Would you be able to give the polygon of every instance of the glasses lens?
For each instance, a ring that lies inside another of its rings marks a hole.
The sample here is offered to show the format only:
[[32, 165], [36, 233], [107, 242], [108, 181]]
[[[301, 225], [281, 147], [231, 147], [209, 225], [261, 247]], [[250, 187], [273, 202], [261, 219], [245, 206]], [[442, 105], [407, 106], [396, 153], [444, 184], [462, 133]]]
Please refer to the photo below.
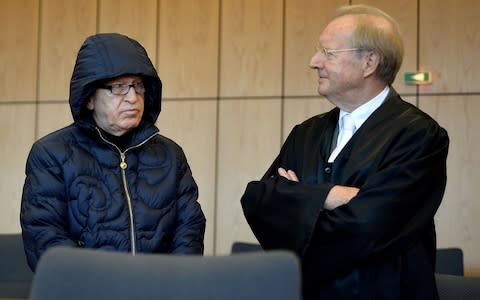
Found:
[[127, 84], [115, 84], [111, 85], [111, 90], [112, 94], [117, 95], [124, 95], [128, 94], [129, 91], [132, 86], [137, 94], [142, 94], [145, 92], [145, 88], [143, 83], [141, 82], [137, 82], [139, 83], [134, 83], [129, 85]]
[[132, 84], [136, 92], [136, 93], [140, 94], [144, 94], [145, 90], [145, 87], [143, 82], [140, 82]]
[[119, 84], [114, 84], [110, 86], [112, 87], [111, 88], [112, 94], [117, 95], [124, 95], [128, 93], [129, 89], [129, 85]]
[[137, 83], [127, 84], [119, 84], [105, 85], [100, 87], [103, 88], [108, 89], [110, 90], [112, 94], [120, 96], [127, 95], [130, 90], [132, 86], [137, 94], [142, 94], [142, 96], [145, 92], [145, 87], [143, 83], [144, 82], [135, 82]]

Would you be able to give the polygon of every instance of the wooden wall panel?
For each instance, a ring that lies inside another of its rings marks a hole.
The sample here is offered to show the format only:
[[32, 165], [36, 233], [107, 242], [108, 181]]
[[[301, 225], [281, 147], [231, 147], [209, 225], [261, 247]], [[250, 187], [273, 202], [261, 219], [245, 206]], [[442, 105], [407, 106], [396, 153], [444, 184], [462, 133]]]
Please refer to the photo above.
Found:
[[299, 124], [313, 116], [326, 112], [334, 108], [334, 105], [324, 98], [320, 96], [317, 98], [310, 98], [306, 99], [298, 98], [289, 98], [284, 100], [283, 123], [282, 134], [282, 143], [288, 136], [288, 135], [295, 125]]
[[25, 0], [19, 1], [4, 1], [0, 2], [1, 6], [0, 13], [0, 47], [1, 51], [0, 60], [0, 102], [23, 101], [31, 101], [36, 99], [37, 73], [38, 13], [39, 1]]
[[420, 51], [419, 58], [421, 70], [434, 72], [432, 85], [423, 87], [420, 93], [453, 93], [480, 92], [480, 87], [478, 83], [480, 78], [480, 62], [478, 53], [480, 46], [480, 23], [479, 19], [480, 9], [480, 2], [472, 0], [447, 0], [443, 1], [429, 0], [421, 0], [420, 5]]
[[157, 16], [157, 0], [144, 0], [140, 1], [132, 0], [99, 0], [99, 17], [98, 32], [117, 32], [128, 36], [140, 42], [145, 48], [151, 60], [155, 65], [156, 56]]
[[394, 1], [372, 0], [353, 0], [351, 4], [364, 4], [371, 5], [383, 10], [395, 19], [399, 24], [404, 43], [404, 49], [405, 51], [402, 66], [393, 85], [397, 92], [402, 93], [416, 93], [416, 86], [408, 85], [404, 84], [403, 74], [407, 71], [417, 71], [417, 0], [400, 0]]
[[204, 1], [190, 0], [179, 0], [175, 1], [163, 0], [160, 5], [158, 48], [158, 70], [164, 84], [164, 96], [169, 98], [212, 97], [216, 97], [218, 88], [218, 55], [219, 15], [219, 0]]
[[325, 0], [321, 1], [317, 0], [286, 0], [285, 11], [285, 49], [284, 70], [285, 74], [284, 85], [284, 94], [288, 96], [311, 95], [317, 95], [317, 73], [309, 68], [309, 63], [315, 52], [320, 33], [333, 16], [337, 7], [348, 4], [348, 0]]
[[36, 138], [40, 138], [52, 132], [71, 124], [73, 120], [68, 102], [63, 102], [61, 103], [39, 103], [37, 108], [38, 112], [38, 118]]
[[448, 176], [446, 192], [442, 203], [436, 215], [437, 237], [438, 247], [460, 247], [464, 252], [465, 273], [480, 275], [480, 241], [478, 231], [480, 227], [480, 220], [478, 216], [480, 212], [480, 201], [478, 201], [480, 190], [479, 180], [480, 176], [480, 128], [480, 95], [470, 96], [435, 96], [428, 97], [424, 96], [420, 98], [420, 108], [424, 110], [431, 115], [448, 131], [450, 139], [450, 146], [447, 164]]
[[281, 99], [250, 99], [248, 100], [225, 100], [220, 102], [219, 122], [218, 157], [217, 190], [217, 204], [215, 224], [216, 228], [216, 254], [226, 254], [230, 252], [231, 246], [234, 241], [256, 241], [254, 236], [244, 217], [240, 202], [241, 197], [249, 181], [260, 179], [278, 154], [280, 147], [280, 133]]
[[217, 104], [216, 100], [211, 99], [209, 100], [200, 100], [192, 101], [188, 100], [170, 101], [164, 101], [162, 104], [163, 108], [157, 123], [161, 134], [172, 139], [182, 147], [184, 151], [192, 171], [195, 180], [199, 188], [199, 200], [203, 211], [207, 219], [207, 226], [205, 236], [205, 255], [212, 255], [214, 250], [215, 196], [216, 152], [216, 126]]
[[25, 164], [28, 153], [34, 140], [35, 116], [35, 106], [32, 104], [2, 104], [0, 107], [0, 138], [1, 147], [0, 148], [0, 156], [4, 158], [0, 174], [0, 191], [2, 191], [0, 218], [0, 232], [20, 232], [19, 216], [22, 191], [25, 176]]
[[235, 0], [235, 1], [222, 1], [221, 47], [220, 54], [221, 63], [220, 68], [220, 95], [224, 97], [241, 96], [277, 96], [281, 95], [282, 77], [282, 36], [283, 8], [282, 1], [272, 0]]
[[40, 19], [41, 23], [40, 40], [39, 93], [39, 100], [68, 100], [70, 80], [77, 53], [86, 37], [96, 32], [96, 0], [83, 0], [75, 1], [53, 0], [42, 0], [40, 7]]

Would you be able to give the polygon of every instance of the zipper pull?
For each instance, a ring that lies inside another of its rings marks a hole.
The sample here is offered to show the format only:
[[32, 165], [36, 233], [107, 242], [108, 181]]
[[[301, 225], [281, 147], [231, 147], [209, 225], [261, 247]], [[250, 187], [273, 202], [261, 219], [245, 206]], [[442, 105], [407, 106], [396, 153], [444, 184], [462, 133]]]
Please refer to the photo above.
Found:
[[125, 170], [127, 167], [128, 166], [126, 162], [125, 161], [125, 155], [124, 153], [120, 153], [121, 158], [120, 167], [121, 169]]

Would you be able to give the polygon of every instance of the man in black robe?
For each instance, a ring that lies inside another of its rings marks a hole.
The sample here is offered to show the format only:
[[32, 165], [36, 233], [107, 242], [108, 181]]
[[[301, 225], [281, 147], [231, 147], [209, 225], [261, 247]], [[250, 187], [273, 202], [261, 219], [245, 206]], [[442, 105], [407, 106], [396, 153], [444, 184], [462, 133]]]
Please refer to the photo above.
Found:
[[[446, 163], [449, 140], [447, 132], [429, 116], [414, 106], [402, 100], [391, 86], [400, 67], [403, 56], [403, 45], [396, 22], [382, 11], [369, 6], [357, 5], [339, 8], [337, 14], [320, 35], [318, 52], [312, 57], [310, 67], [318, 72], [318, 91], [337, 107], [332, 110], [313, 117], [294, 127], [284, 144], [278, 156], [261, 180], [249, 182], [241, 201], [245, 216], [255, 235], [264, 249], [290, 249], [301, 258], [303, 277], [303, 292], [305, 299], [438, 299], [434, 274], [436, 243], [434, 216], [442, 200], [446, 183]], [[353, 122], [353, 129], [343, 128], [346, 114]], [[349, 129], [355, 133], [345, 144], [343, 138]]]

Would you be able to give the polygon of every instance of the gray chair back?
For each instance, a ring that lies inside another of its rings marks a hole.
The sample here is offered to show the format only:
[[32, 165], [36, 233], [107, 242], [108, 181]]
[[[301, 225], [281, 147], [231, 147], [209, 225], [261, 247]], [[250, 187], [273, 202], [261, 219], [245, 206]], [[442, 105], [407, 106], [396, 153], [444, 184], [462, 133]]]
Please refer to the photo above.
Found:
[[436, 251], [436, 261], [435, 272], [440, 274], [463, 276], [464, 274], [463, 251], [459, 248], [438, 248]]
[[33, 273], [28, 266], [24, 251], [22, 237], [20, 233], [13, 234], [0, 234], [0, 298], [13, 298], [26, 299], [28, 298], [33, 277]]
[[236, 254], [248, 252], [257, 251], [264, 251], [260, 244], [256, 243], [248, 242], [246, 242], [237, 241], [233, 243], [231, 249], [231, 254]]
[[440, 274], [436, 274], [436, 282], [440, 300], [480, 300], [480, 277], [468, 277], [452, 275]]
[[262, 252], [250, 253], [228, 256], [179, 256], [160, 254], [139, 254], [132, 256], [126, 253], [110, 252], [95, 250], [57, 247], [48, 250], [39, 261], [31, 293], [31, 300], [74, 300], [87, 299], [91, 300], [102, 299], [129, 300], [133, 299], [192, 300], [254, 300], [258, 299], [297, 300], [301, 299], [300, 269], [298, 260], [294, 254], [283, 251]]

